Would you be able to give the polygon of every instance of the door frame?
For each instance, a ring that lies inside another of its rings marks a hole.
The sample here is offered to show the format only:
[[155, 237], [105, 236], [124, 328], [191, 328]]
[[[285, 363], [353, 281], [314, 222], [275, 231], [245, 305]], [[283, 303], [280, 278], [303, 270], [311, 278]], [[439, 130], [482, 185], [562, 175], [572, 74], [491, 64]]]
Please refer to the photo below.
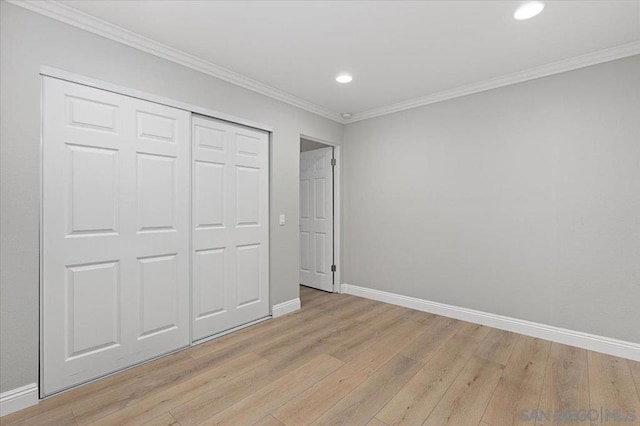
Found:
[[[42, 384], [44, 380], [44, 349], [43, 345], [44, 331], [43, 325], [44, 257], [44, 198], [43, 183], [44, 155], [44, 129], [43, 125], [44, 109], [44, 78], [49, 77], [122, 95], [183, 110], [197, 114], [268, 132], [268, 210], [267, 214], [268, 232], [268, 244], [271, 245], [271, 195], [272, 173], [272, 143], [274, 128], [270, 125], [261, 123], [191, 104], [93, 78], [45, 65], [41, 65], [39, 73], [40, 77], [40, 134], [39, 155], [39, 220], [38, 239], [39, 243], [38, 280], [38, 395], [41, 400], [50, 398], [78, 387], [168, 355], [263, 321], [272, 318], [271, 293], [271, 259], [269, 255], [268, 269], [269, 291], [267, 296], [270, 313], [265, 317], [222, 332], [213, 336], [194, 342], [191, 321], [189, 325], [189, 345], [127, 367], [101, 376], [45, 396]], [[192, 275], [193, 259], [189, 253], [189, 314], [191, 319], [192, 308]], [[189, 138], [189, 156], [191, 162], [191, 138]], [[192, 227], [192, 220], [190, 216], [188, 227]], [[192, 186], [191, 171], [188, 179]], [[191, 247], [192, 236], [189, 234], [189, 243]], [[189, 198], [191, 206], [191, 193]]]
[[[336, 165], [333, 169], [333, 264], [337, 267], [333, 277], [333, 293], [342, 293], [341, 248], [342, 241], [341, 232], [342, 225], [341, 216], [341, 169], [342, 165], [341, 156], [341, 146], [335, 143], [301, 133], [299, 138], [324, 144], [333, 148], [333, 155], [336, 161]], [[300, 204], [300, 192], [298, 189], [298, 207]], [[298, 270], [300, 270], [300, 257], [299, 259]], [[298, 211], [298, 223], [300, 214]], [[300, 232], [298, 232], [298, 238], [300, 238]], [[298, 182], [301, 180], [298, 175]], [[300, 255], [300, 248], [297, 253]], [[298, 246], [301, 244], [298, 241]]]

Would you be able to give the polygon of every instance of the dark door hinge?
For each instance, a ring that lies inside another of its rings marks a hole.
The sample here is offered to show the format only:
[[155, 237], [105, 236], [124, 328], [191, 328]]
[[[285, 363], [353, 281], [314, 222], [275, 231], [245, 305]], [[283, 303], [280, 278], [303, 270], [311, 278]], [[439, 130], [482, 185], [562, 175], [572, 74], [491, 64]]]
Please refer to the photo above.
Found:
[[336, 265], [331, 265], [331, 270], [332, 272], [336, 272]]

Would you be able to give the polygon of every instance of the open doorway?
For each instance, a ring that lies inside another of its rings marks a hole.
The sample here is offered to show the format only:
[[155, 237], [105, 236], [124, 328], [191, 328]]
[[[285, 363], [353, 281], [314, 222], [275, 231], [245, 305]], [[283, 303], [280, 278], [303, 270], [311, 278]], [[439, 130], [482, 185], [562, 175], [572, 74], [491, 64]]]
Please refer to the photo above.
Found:
[[339, 168], [339, 147], [301, 134], [300, 146], [300, 285], [330, 292], [339, 292], [340, 277], [339, 262]]

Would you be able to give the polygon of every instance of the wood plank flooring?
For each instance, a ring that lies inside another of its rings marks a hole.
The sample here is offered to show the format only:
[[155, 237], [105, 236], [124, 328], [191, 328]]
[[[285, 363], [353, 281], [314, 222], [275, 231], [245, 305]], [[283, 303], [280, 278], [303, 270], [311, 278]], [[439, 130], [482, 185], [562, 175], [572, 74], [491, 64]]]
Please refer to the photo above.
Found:
[[302, 310], [259, 324], [94, 382], [45, 400], [37, 405], [0, 419], [1, 425], [129, 425], [307, 425], [388, 425], [403, 424], [497, 426], [516, 424], [540, 425], [563, 424], [586, 425], [590, 422], [575, 416], [589, 414], [594, 424], [640, 424], [640, 363], [473, 324], [347, 295], [332, 294], [301, 287]]

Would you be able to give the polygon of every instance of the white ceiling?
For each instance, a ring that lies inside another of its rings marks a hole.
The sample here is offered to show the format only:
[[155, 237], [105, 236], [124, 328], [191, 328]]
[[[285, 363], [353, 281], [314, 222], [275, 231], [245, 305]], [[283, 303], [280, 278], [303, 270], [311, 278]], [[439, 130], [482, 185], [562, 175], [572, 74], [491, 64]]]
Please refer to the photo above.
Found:
[[[548, 1], [542, 14], [525, 22], [512, 19], [519, 1], [356, 1], [311, 2], [293, 1], [66, 1], [61, 3], [301, 98], [334, 112], [358, 113], [419, 97], [426, 96], [596, 51], [640, 40], [640, 1]], [[354, 76], [353, 83], [342, 85], [335, 82], [334, 77], [345, 70]]]

